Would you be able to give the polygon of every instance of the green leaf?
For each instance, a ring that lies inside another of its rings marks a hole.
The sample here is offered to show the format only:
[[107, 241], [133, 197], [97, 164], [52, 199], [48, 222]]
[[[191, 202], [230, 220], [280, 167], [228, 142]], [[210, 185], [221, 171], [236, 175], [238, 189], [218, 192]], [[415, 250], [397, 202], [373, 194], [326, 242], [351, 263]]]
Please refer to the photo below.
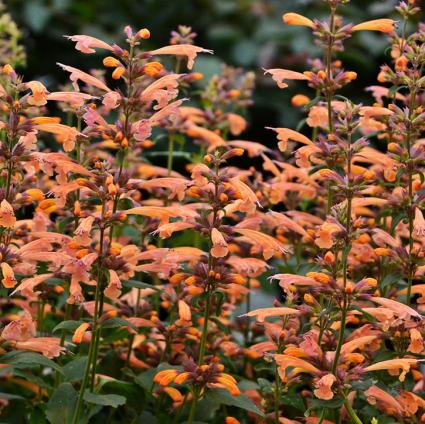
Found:
[[33, 352], [11, 351], [13, 352], [9, 352], [2, 357], [2, 362], [7, 363], [13, 365], [26, 365], [30, 366], [39, 365], [52, 368], [59, 372], [59, 373], [63, 374], [62, 368], [52, 360], [43, 356], [43, 355]]
[[82, 356], [84, 357], [79, 357], [69, 362], [65, 365], [62, 368], [63, 373], [67, 381], [77, 381], [82, 380], [87, 362], [87, 356]]
[[71, 383], [62, 383], [54, 392], [51, 397], [47, 405], [46, 414], [47, 420], [52, 424], [68, 424], [72, 422], [76, 402], [77, 398], [77, 393], [73, 387]]
[[149, 284], [135, 280], [129, 280], [122, 282], [123, 287], [132, 288], [144, 289], [148, 288], [153, 289], [159, 291], [159, 288]]
[[115, 317], [107, 320], [106, 320], [101, 324], [102, 328], [114, 328], [126, 326], [133, 327], [131, 328], [137, 329], [132, 323], [124, 319]]
[[215, 389], [208, 392], [207, 397], [217, 403], [222, 404], [229, 406], [233, 406], [239, 408], [252, 412], [264, 418], [264, 413], [246, 396], [242, 394], [238, 396], [232, 396], [227, 390], [223, 389]]
[[106, 406], [110, 406], [115, 408], [126, 403], [126, 398], [123, 396], [112, 394], [98, 394], [87, 392], [85, 392], [84, 396], [84, 400], [90, 403], [98, 405]]
[[69, 332], [73, 332], [85, 321], [81, 321], [67, 320], [69, 321], [64, 321], [55, 326], [53, 330], [51, 331], [54, 333], [60, 330], [64, 330]]

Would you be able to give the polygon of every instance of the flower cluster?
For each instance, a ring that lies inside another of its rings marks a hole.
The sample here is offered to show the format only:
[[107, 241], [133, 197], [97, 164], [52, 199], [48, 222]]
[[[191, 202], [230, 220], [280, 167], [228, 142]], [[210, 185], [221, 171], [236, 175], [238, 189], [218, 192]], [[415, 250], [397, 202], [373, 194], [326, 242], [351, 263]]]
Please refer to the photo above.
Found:
[[[308, 85], [312, 95], [296, 94], [290, 103], [307, 114], [298, 128], [272, 127], [278, 141], [272, 147], [245, 138], [247, 110], [253, 103], [254, 73], [226, 66], [208, 81], [194, 67], [197, 55], [213, 52], [196, 45], [196, 33], [184, 25], [171, 33], [170, 45], [152, 50], [149, 30], [126, 27], [120, 46], [86, 35], [66, 36], [82, 54], [106, 53], [97, 70], [84, 70], [58, 63], [71, 82], [55, 92], [38, 81], [26, 81], [7, 63], [0, 70], [0, 230], [1, 310], [0, 355], [2, 386], [0, 409], [9, 422], [81, 423], [86, 422], [188, 422], [262, 423], [421, 422], [425, 419], [424, 357], [425, 241], [424, 195], [425, 127], [425, 26], [409, 31], [419, 10], [414, 1], [400, 2], [395, 10], [401, 15], [400, 31], [392, 19], [383, 18], [355, 24], [344, 24], [344, 0], [326, 0], [330, 18], [313, 20], [292, 12], [283, 14], [283, 23], [307, 27], [323, 55], [309, 60], [307, 72], [275, 68], [264, 70], [284, 90], [292, 79]], [[345, 70], [339, 55], [359, 31], [379, 31], [390, 40], [388, 61], [377, 73], [377, 84], [366, 88], [371, 104], [357, 104], [340, 94], [361, 70]], [[269, 300], [270, 283], [278, 296]]]

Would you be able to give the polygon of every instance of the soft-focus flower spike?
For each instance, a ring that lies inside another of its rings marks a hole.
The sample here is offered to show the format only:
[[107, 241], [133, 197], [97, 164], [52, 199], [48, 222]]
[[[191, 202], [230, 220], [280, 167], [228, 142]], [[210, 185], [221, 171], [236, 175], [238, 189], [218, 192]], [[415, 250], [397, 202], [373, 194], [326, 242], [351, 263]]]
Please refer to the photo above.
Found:
[[95, 48], [99, 48], [108, 50], [112, 51], [114, 48], [105, 42], [94, 37], [89, 36], [85, 35], [75, 35], [69, 36], [65, 35], [64, 37], [76, 43], [75, 48], [83, 53], [92, 54], [90, 53], [95, 53]]
[[167, 55], [186, 56], [188, 61], [187, 64], [187, 69], [192, 70], [194, 63], [194, 61], [198, 53], [206, 53], [213, 54], [213, 51], [196, 46], [188, 44], [180, 44], [176, 45], [172, 45], [166, 46], [149, 52], [152, 55]]
[[288, 25], [295, 25], [306, 26], [312, 28], [315, 26], [313, 21], [306, 17], [296, 13], [291, 12], [283, 15], [282, 18], [283, 22]]
[[395, 21], [391, 19], [377, 19], [375, 20], [367, 21], [356, 25], [352, 27], [351, 31], [358, 31], [365, 30], [378, 31], [382, 32], [387, 33], [393, 32], [394, 30]]
[[264, 74], [271, 74], [272, 78], [277, 84], [279, 88], [283, 89], [289, 86], [283, 80], [309, 80], [309, 77], [301, 73], [289, 70], [276, 68], [274, 69], [264, 69]]

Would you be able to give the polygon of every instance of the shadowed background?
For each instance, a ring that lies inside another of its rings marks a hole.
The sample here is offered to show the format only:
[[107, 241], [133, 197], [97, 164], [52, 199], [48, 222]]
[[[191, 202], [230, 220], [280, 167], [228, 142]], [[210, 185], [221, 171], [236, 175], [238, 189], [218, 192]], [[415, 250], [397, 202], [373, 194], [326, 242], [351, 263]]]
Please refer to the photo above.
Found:
[[[86, 70], [102, 66], [102, 54], [84, 55], [76, 51], [73, 43], [65, 39], [62, 35], [85, 34], [118, 44], [124, 40], [123, 27], [128, 24], [137, 29], [148, 27], [153, 35], [146, 44], [146, 48], [155, 48], [168, 44], [170, 34], [179, 24], [191, 26], [198, 36], [195, 44], [215, 51], [215, 56], [198, 55], [196, 70], [205, 74], [204, 81], [219, 70], [222, 62], [256, 72], [255, 104], [249, 112], [250, 129], [241, 137], [271, 145], [275, 142], [274, 134], [263, 128], [267, 126], [295, 127], [303, 116], [301, 111], [291, 107], [290, 102], [292, 95], [301, 92], [311, 96], [312, 92], [303, 84], [295, 82], [286, 91], [279, 90], [271, 78], [262, 76], [262, 68], [280, 67], [301, 71], [307, 69], [306, 61], [309, 56], [320, 57], [322, 52], [312, 43], [312, 34], [308, 28], [285, 26], [280, 18], [284, 12], [292, 11], [303, 14], [312, 19], [325, 17], [328, 11], [324, 0], [119, 0], [11, 0], [3, 2], [23, 34], [22, 43], [27, 55], [26, 65], [17, 69], [24, 75], [26, 80], [39, 79], [51, 89], [66, 81], [67, 75], [56, 66], [57, 61]], [[356, 71], [359, 78], [340, 93], [358, 102], [371, 103], [371, 98], [362, 88], [376, 83], [376, 77], [380, 64], [388, 60], [387, 39], [383, 34], [365, 31], [357, 34], [346, 43], [346, 51], [339, 55], [346, 69]], [[354, 0], [343, 7], [344, 22], [359, 22], [380, 17], [397, 16], [393, 11], [396, 0]]]

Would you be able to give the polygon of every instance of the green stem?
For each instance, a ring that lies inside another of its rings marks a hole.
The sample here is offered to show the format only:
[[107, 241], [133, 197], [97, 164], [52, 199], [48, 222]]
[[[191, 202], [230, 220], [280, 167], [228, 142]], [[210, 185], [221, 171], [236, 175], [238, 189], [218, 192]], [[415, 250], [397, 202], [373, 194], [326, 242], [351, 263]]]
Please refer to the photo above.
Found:
[[349, 402], [347, 398], [345, 398], [344, 401], [344, 405], [348, 414], [352, 420], [355, 424], [363, 424], [361, 420], [356, 413]]
[[197, 403], [199, 396], [199, 394], [197, 390], [195, 390], [193, 394], [193, 397], [189, 414], [187, 422], [187, 424], [192, 424], [196, 413], [196, 409]]
[[208, 289], [206, 301], [206, 306], [204, 314], [204, 319], [201, 338], [200, 348], [199, 353], [198, 364], [199, 366], [203, 364], [204, 354], [205, 356], [206, 343], [208, 330], [209, 316], [210, 318], [211, 301], [212, 293], [211, 289]]
[[170, 176], [172, 172], [173, 168], [173, 164], [174, 144], [175, 139], [173, 131], [171, 132], [168, 139], [168, 151], [167, 170], [167, 175]]

